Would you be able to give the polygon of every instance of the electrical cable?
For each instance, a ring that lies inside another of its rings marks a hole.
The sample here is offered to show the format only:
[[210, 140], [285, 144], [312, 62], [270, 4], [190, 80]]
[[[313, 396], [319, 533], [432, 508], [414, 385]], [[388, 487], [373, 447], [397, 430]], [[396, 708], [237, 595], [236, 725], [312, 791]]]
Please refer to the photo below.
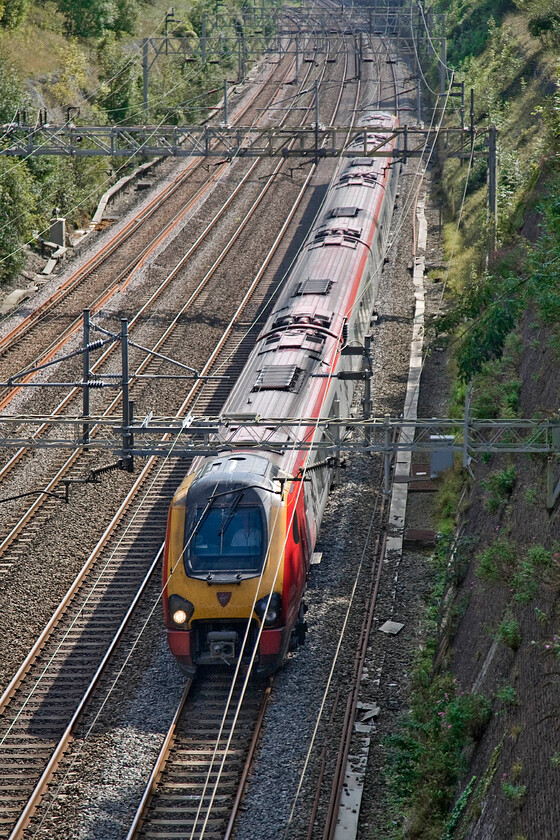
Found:
[[[211, 798], [206, 810], [206, 816], [202, 825], [199, 840], [203, 838], [208, 822], [212, 805], [217, 791], [217, 786], [222, 775], [228, 750], [232, 740], [237, 719], [242, 701], [245, 695], [250, 674], [256, 657], [259, 641], [264, 627], [262, 623], [257, 635], [235, 713], [235, 719], [231, 726], [228, 738], [213, 787]], [[223, 731], [232, 695], [241, 665], [242, 654], [247, 644], [250, 622], [248, 622], [239, 657], [232, 682], [232, 686], [223, 716], [219, 734], [217, 738], [213, 757], [208, 771], [204, 788], [199, 800], [199, 804], [192, 831], [189, 840], [194, 840], [194, 835], [199, 823], [202, 806], [209, 785], [210, 775], [213, 770], [219, 742]], [[280, 568], [281, 561], [292, 526], [300, 495], [303, 491], [305, 477], [311, 452], [304, 455], [304, 464], [301, 470], [301, 480], [293, 504], [292, 518], [287, 525], [284, 544], [280, 553], [273, 580], [270, 586], [269, 604], [275, 588]], [[326, 399], [336, 360], [336, 354], [333, 358], [323, 399]], [[295, 452], [296, 441], [302, 437], [295, 431], [294, 436], [295, 440], [291, 446], [287, 447], [288, 451]], [[311, 437], [311, 444], [316, 436], [320, 414], [320, 409]], [[257, 587], [254, 598], [252, 614], [260, 591]], [[300, 421], [296, 429], [302, 429], [304, 424]], [[265, 572], [264, 568], [259, 583], [259, 587]]]
[[[128, 166], [133, 158], [141, 152], [137, 150], [130, 156], [112, 174], [98, 185], [79, 202], [65, 211], [67, 216], [78, 210], [80, 206], [89, 200], [92, 196], [96, 195], [103, 186], [110, 183], [118, 173]], [[68, 120], [59, 129], [33, 151], [18, 160], [10, 169], [0, 174], [0, 178], [9, 174], [17, 168], [21, 166], [31, 158], [36, 156], [37, 150], [45, 147], [61, 132], [72, 123]], [[174, 87], [166, 91], [151, 104], [152, 109], [160, 104], [175, 90], [179, 88], [196, 76], [196, 69], [192, 69], [190, 74], [181, 78]], [[0, 259], [0, 264], [9, 259], [35, 241], [35, 237], [21, 244], [13, 251]], [[0, 226], [0, 231], [13, 225], [15, 221], [23, 217], [27, 214], [23, 211]], [[125, 124], [125, 119], [129, 120], [130, 114], [127, 114], [122, 120], [113, 124], [117, 126]], [[48, 232], [51, 228], [45, 228], [38, 233], [39, 237]], [[131, 111], [132, 117], [136, 114], [142, 115], [143, 110]], [[160, 128], [167, 117], [163, 117], [156, 130]], [[231, 56], [236, 48], [232, 49], [225, 57]], [[56, 196], [57, 188], [51, 194], [51, 198]]]
[[[124, 532], [100, 573], [92, 590], [85, 600], [60, 643], [52, 657], [36, 680], [35, 687], [31, 690], [18, 714], [10, 726], [8, 731], [0, 741], [1, 746], [22, 713], [27, 704], [31, 699], [52, 660], [63, 644], [74, 627], [87, 603], [94, 593], [98, 582], [100, 581], [107, 567], [129, 530], [138, 514], [142, 508], [143, 502], [140, 502]], [[130, 658], [163, 594], [164, 588], [163, 586], [159, 595], [154, 602], [151, 610], [142, 630], [138, 635], [119, 673], [119, 677]], [[170, 448], [168, 455], [164, 459], [161, 465], [144, 496], [144, 503], [148, 496], [150, 491], [172, 453], [175, 447], [179, 442], [180, 436], [178, 436]], [[96, 717], [94, 723], [96, 722], [108, 698], [118, 679], [117, 676]], [[248, 136], [258, 117], [255, 117], [252, 126], [247, 132], [246, 136]], [[70, 771], [71, 767], [67, 770], [64, 780], [61, 783], [62, 786]], [[92, 727], [88, 729], [88, 735], [90, 734]], [[84, 748], [82, 744], [79, 753]], [[72, 765], [77, 758], [77, 755], [73, 760]]]

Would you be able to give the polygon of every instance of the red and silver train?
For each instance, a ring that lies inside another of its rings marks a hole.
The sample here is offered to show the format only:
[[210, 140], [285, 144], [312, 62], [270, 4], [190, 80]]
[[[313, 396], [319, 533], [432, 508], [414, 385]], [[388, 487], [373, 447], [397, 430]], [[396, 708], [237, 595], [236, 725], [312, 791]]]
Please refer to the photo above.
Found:
[[[168, 519], [163, 572], [163, 607], [169, 647], [184, 672], [193, 673], [198, 665], [251, 663], [262, 676], [278, 669], [288, 649], [303, 641], [305, 630], [302, 601], [310, 564], [333, 473], [318, 446], [306, 452], [292, 448], [294, 438], [321, 444], [313, 425], [291, 426], [283, 451], [266, 451], [266, 441], [281, 440], [280, 432], [262, 428], [263, 449], [231, 449], [221, 455], [196, 459], [172, 500]], [[349, 416], [355, 382], [335, 376], [342, 371], [362, 367], [360, 355], [341, 355], [342, 343], [361, 343], [369, 328], [390, 227], [397, 183], [396, 136], [385, 131], [398, 125], [394, 115], [376, 112], [363, 119], [364, 132], [349, 147], [350, 156], [340, 166], [330, 185], [323, 206], [242, 373], [223, 408], [223, 415], [252, 416], [276, 420]], [[370, 150], [386, 152], [383, 157], [365, 157]]]

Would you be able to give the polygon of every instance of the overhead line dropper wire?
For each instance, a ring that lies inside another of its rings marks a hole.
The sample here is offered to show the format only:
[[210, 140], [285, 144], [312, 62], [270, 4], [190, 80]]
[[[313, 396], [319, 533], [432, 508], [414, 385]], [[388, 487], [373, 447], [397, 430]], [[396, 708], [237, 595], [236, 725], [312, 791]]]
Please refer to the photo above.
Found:
[[[98, 194], [102, 188], [110, 183], [118, 173], [129, 165], [132, 160], [142, 152], [142, 148], [153, 138], [164, 123], [166, 118], [164, 116], [161, 121], [153, 128], [151, 134], [145, 139], [140, 147], [131, 155], [109, 176], [92, 189], [87, 195], [74, 205], [65, 210], [67, 216], [75, 211], [92, 197]], [[14, 249], [11, 253], [4, 257], [0, 258], [0, 264], [36, 240], [33, 238]], [[24, 163], [30, 158], [36, 155], [31, 151], [27, 156], [20, 158], [16, 164], [4, 173], [0, 174], [7, 175]], [[23, 217], [26, 213], [20, 213], [1, 226], [0, 230], [12, 226], [16, 220]], [[157, 101], [161, 101], [172, 92], [180, 85], [178, 84], [172, 88], [162, 97]], [[51, 137], [55, 137], [62, 130], [67, 127], [68, 123], [66, 123]], [[49, 227], [38, 232], [40, 236], [49, 231]], [[45, 143], [37, 147], [39, 149], [47, 145], [49, 141], [47, 139]], [[55, 196], [56, 189], [51, 192], [51, 197]]]
[[[245, 695], [250, 673], [254, 663], [259, 638], [262, 633], [263, 627], [261, 626], [255, 646], [253, 650], [249, 667], [243, 686], [240, 700], [220, 765], [211, 798], [202, 827], [200, 838], [203, 837], [210, 816], [210, 812], [217, 790], [217, 786], [223, 772], [226, 755], [232, 740], [239, 711], [239, 707]], [[209, 783], [210, 775], [212, 771], [220, 738], [225, 726], [225, 721], [231, 700], [231, 693], [222, 721], [221, 727], [203, 792], [200, 798], [198, 810], [191, 834], [191, 840], [193, 840], [195, 831], [198, 825], [203, 802]], [[294, 505], [292, 519], [288, 525], [283, 550], [285, 549], [292, 522], [300, 495], [303, 491], [305, 476], [307, 472], [310, 452], [305, 455], [302, 477]], [[279, 573], [280, 561], [276, 568], [274, 581], [271, 586], [271, 593], [269, 597], [269, 602]], [[232, 692], [242, 663], [238, 661], [232, 685]], [[312, 441], [314, 441], [318, 430], [320, 411], [312, 434]], [[332, 379], [336, 358], [333, 358], [329, 372], [329, 383]], [[249, 626], [248, 624], [242, 648], [245, 649]], [[257, 601], [258, 589], [254, 599], [253, 607]], [[324, 401], [327, 398], [328, 387], [325, 392]], [[339, 159], [339, 167], [342, 161]]]
[[[53, 658], [64, 643], [69, 633], [70, 633], [90, 598], [94, 593], [99, 581], [118, 548], [134, 522], [147, 498], [151, 489], [158, 478], [167, 461], [171, 455], [175, 447], [179, 441], [179, 435], [173, 443], [168, 454], [162, 463], [150, 486], [146, 492], [143, 500], [134, 514], [130, 522], [125, 530], [113, 552], [107, 560], [104, 567], [100, 573], [92, 591], [86, 600], [72, 623], [72, 624], [53, 655]], [[95, 723], [98, 717], [105, 705], [118, 680], [138, 643], [149, 621], [151, 616], [159, 603], [164, 590], [162, 589], [159, 595], [154, 602], [152, 609], [144, 625], [136, 639], [127, 658], [114, 682], [110, 688], [104, 700], [101, 708], [93, 723]], [[31, 698], [50, 663], [49, 662], [37, 680], [34, 688], [30, 693], [23, 707], [20, 712], [21, 713]], [[92, 727], [89, 728], [86, 738], [89, 736]], [[12, 727], [15, 723], [15, 719], [12, 724]], [[3, 743], [4, 739], [0, 743], [1, 745]]]

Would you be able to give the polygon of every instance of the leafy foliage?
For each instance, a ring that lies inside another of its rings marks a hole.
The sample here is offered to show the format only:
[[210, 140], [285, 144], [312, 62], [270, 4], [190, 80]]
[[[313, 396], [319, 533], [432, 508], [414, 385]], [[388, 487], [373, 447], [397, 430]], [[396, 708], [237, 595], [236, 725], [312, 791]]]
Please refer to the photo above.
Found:
[[485, 580], [504, 583], [509, 587], [513, 600], [519, 603], [528, 603], [537, 595], [540, 581], [551, 564], [551, 552], [540, 546], [531, 547], [524, 558], [517, 544], [505, 538], [499, 538], [478, 554], [477, 575]]
[[433, 680], [423, 680], [421, 668], [415, 682], [410, 712], [401, 722], [400, 731], [386, 740], [388, 777], [395, 796], [406, 808], [409, 825], [408, 834], [418, 839], [439, 836], [444, 828], [449, 810], [454, 800], [457, 782], [466, 769], [466, 748], [481, 737], [491, 713], [491, 705], [483, 695], [461, 692], [456, 680], [449, 674], [436, 676]]
[[484, 49], [490, 36], [489, 29], [489, 20], [493, 19], [499, 22], [507, 12], [511, 11], [514, 7], [512, 0], [479, 0], [475, 3], [467, 3], [462, 0], [436, 0], [431, 7], [440, 12], [447, 12], [448, 26], [449, 59], [454, 65], [458, 65], [468, 56], [480, 54]]
[[0, 0], [0, 27], [7, 29], [14, 29], [22, 23], [26, 16], [30, 4], [30, 0]]
[[509, 647], [515, 651], [518, 649], [521, 643], [521, 634], [518, 622], [511, 614], [507, 614], [498, 627], [496, 637], [498, 642]]
[[17, 111], [25, 107], [28, 103], [28, 98], [24, 89], [23, 84], [16, 70], [4, 59], [0, 58], [0, 123], [8, 123], [15, 119]]
[[35, 195], [33, 181], [25, 165], [19, 165], [9, 158], [2, 156], [0, 160], [0, 281], [12, 276], [23, 266], [24, 258], [19, 244], [31, 236], [34, 220]]
[[488, 512], [496, 512], [502, 502], [506, 501], [513, 489], [516, 477], [516, 471], [514, 466], [492, 473], [487, 480], [483, 481], [482, 485], [488, 494], [485, 504]]
[[103, 35], [108, 31], [133, 33], [138, 12], [138, 8], [135, 0], [57, 0], [57, 4], [66, 17], [66, 27], [69, 34], [84, 37], [98, 37]]
[[508, 581], [517, 565], [517, 548], [516, 544], [504, 538], [495, 541], [478, 555], [478, 561], [477, 574], [484, 579], [491, 581]]
[[560, 44], [560, 0], [515, 0], [516, 6], [527, 15], [529, 33], [535, 37], [539, 37], [546, 45], [553, 46]]
[[139, 69], [135, 62], [130, 59], [123, 50], [112, 33], [108, 33], [99, 45], [98, 52], [101, 85], [97, 99], [98, 103], [106, 112], [109, 122], [115, 123], [127, 120], [128, 116], [134, 117], [140, 105]]

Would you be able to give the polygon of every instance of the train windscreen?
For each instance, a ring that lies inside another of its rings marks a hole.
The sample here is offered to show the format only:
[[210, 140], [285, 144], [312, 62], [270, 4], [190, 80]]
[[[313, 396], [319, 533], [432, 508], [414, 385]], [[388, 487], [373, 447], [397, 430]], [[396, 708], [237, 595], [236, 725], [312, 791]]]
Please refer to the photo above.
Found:
[[193, 572], [260, 571], [263, 549], [263, 528], [260, 509], [254, 505], [233, 509], [226, 507], [214, 507], [206, 511], [206, 516], [203, 508], [197, 508], [196, 520], [199, 524], [195, 529], [194, 537], [188, 541], [187, 550], [188, 563]]

